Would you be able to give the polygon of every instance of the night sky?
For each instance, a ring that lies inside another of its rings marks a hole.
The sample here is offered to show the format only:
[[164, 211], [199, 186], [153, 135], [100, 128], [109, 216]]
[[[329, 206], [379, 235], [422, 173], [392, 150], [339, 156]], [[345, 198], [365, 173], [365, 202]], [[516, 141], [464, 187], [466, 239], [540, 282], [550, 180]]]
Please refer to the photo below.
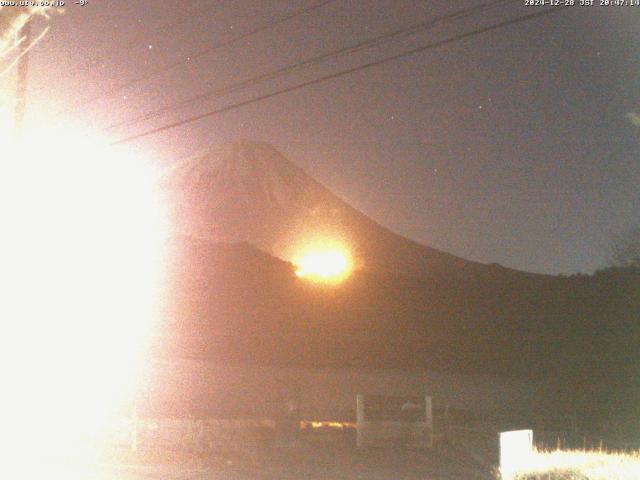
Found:
[[[168, 163], [215, 143], [240, 139], [266, 140], [337, 194], [384, 226], [419, 242], [468, 258], [535, 272], [558, 273], [590, 272], [605, 266], [612, 237], [640, 221], [640, 7], [571, 7], [555, 14], [500, 29], [218, 115], [135, 142], [134, 146]], [[205, 56], [188, 60], [194, 53], [268, 23], [281, 16], [319, 2], [283, 0], [92, 0], [83, 8], [69, 3], [65, 14], [51, 19], [49, 35], [32, 52], [28, 103], [33, 116], [39, 104], [53, 111], [99, 94], [168, 63], [185, 60], [185, 65], [57, 116], [57, 121], [83, 123], [100, 132], [110, 125], [197, 94], [396, 29], [480, 3], [475, 1], [339, 0]], [[508, 2], [478, 15], [393, 42], [329, 61], [229, 95], [215, 97], [148, 121], [107, 132], [116, 139], [323, 75], [510, 18], [539, 11], [542, 7], [526, 7], [523, 1]]]

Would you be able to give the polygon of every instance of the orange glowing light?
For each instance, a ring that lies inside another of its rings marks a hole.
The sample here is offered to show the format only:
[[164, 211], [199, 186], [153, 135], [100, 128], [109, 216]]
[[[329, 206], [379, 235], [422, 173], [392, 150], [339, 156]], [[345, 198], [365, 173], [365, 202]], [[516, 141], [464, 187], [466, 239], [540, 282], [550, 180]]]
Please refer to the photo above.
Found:
[[348, 252], [343, 247], [332, 245], [319, 245], [306, 250], [294, 259], [294, 263], [297, 267], [296, 274], [299, 277], [306, 278], [318, 281], [333, 282], [341, 281], [345, 279], [350, 275], [353, 268], [351, 258]]

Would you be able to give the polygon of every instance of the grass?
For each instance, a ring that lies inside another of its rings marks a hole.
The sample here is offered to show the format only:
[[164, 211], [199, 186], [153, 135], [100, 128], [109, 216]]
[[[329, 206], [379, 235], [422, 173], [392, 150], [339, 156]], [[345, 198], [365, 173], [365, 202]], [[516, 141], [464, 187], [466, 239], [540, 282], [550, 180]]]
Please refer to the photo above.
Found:
[[640, 480], [640, 451], [630, 452], [610, 452], [598, 450], [593, 451], [581, 450], [555, 450], [551, 451], [535, 450], [527, 466], [519, 470], [513, 479], [517, 480]]

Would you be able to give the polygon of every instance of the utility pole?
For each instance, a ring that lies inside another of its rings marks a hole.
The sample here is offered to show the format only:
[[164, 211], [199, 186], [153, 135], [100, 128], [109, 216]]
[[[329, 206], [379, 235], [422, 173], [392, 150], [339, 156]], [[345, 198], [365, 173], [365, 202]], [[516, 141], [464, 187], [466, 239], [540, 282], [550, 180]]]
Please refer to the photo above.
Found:
[[24, 38], [20, 45], [20, 56], [17, 67], [16, 88], [16, 96], [14, 116], [14, 122], [15, 134], [18, 139], [22, 135], [26, 104], [27, 85], [29, 56], [29, 50], [31, 46], [32, 36], [31, 20], [27, 20], [26, 24], [21, 28], [20, 35]]

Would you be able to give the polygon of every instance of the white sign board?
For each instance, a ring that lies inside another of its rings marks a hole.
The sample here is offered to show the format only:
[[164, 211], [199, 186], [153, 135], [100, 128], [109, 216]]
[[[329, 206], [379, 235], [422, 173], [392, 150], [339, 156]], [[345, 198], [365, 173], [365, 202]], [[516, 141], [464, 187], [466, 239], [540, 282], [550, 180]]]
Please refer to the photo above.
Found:
[[533, 452], [533, 434], [532, 430], [517, 430], [519, 431], [500, 432], [500, 471], [503, 480], [508, 480], [513, 479], [518, 471], [526, 470], [530, 463]]

